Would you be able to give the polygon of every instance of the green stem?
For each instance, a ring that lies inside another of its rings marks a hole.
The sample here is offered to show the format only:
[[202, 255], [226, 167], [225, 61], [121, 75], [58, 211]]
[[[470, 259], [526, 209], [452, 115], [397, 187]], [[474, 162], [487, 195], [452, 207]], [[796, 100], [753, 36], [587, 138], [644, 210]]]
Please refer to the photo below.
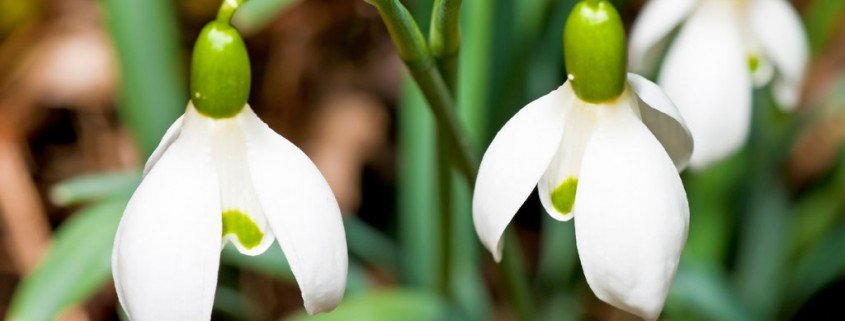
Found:
[[438, 291], [446, 298], [451, 298], [452, 237], [452, 219], [453, 213], [451, 204], [453, 200], [452, 195], [452, 171], [445, 146], [446, 137], [442, 130], [437, 130], [437, 164], [439, 211], [439, 218], [440, 254], [439, 268]]
[[454, 97], [456, 94], [456, 88], [458, 69], [458, 56], [461, 44], [460, 12], [461, 8], [462, 0], [435, 0], [431, 22], [429, 41], [433, 55], [436, 57], [439, 69], [443, 73], [445, 81]]
[[526, 267], [521, 249], [518, 244], [516, 235], [512, 230], [508, 230], [503, 238], [511, 240], [504, 242], [503, 257], [502, 262], [497, 265], [499, 272], [503, 279], [506, 290], [506, 295], [513, 308], [518, 320], [523, 321], [532, 321], [537, 320], [537, 315], [533, 305], [533, 296], [528, 283], [525, 277], [525, 271]]
[[397, 0], [373, 0], [372, 2], [377, 8], [396, 46], [410, 73], [422, 91], [432, 111], [437, 123], [443, 130], [448, 142], [447, 146], [454, 156], [453, 161], [468, 181], [474, 183], [477, 174], [476, 161], [472, 154], [463, 129], [459, 124], [455, 114], [454, 101], [440, 73], [435, 66], [435, 61], [416, 23], [406, 8]]
[[[450, 151], [457, 168], [465, 177], [469, 186], [473, 186], [476, 179], [478, 162], [475, 158], [466, 139], [468, 137], [459, 123], [456, 114], [454, 99], [444, 79], [436, 67], [436, 62], [417, 25], [408, 11], [398, 0], [367, 0], [377, 8], [403, 61], [428, 102], [440, 130], [446, 138], [446, 150]], [[500, 272], [505, 280], [512, 307], [523, 321], [534, 321], [536, 315], [532, 300], [528, 281], [524, 274], [525, 264], [520, 248], [513, 243], [505, 252], [504, 262], [500, 265]]]
[[217, 14], [216, 20], [220, 22], [224, 23], [228, 25], [230, 23], [231, 19], [235, 12], [246, 0], [223, 0]]
[[[444, 75], [444, 80], [452, 97], [456, 97], [457, 68], [458, 64], [457, 60], [460, 44], [460, 8], [461, 0], [435, 0], [433, 7], [429, 43], [432, 53], [436, 59], [439, 71]], [[440, 280], [439, 287], [442, 295], [447, 298], [451, 298], [451, 292], [450, 288], [452, 281], [451, 275], [452, 263], [452, 223], [454, 212], [452, 208], [452, 170], [450, 165], [447, 134], [442, 126], [438, 126], [437, 138], [438, 144], [437, 152], [438, 156], [437, 166], [439, 183], [440, 225], [440, 256]]]

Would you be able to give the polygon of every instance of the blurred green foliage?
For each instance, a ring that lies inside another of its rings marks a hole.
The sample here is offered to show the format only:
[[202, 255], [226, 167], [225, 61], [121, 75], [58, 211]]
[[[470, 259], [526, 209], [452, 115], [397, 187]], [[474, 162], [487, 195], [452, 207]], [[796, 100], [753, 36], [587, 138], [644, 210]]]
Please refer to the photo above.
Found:
[[117, 228], [121, 215], [131, 193], [135, 189], [131, 188], [117, 192], [112, 196], [98, 195], [106, 197], [83, 208], [65, 222], [53, 237], [53, 243], [47, 255], [40, 263], [37, 269], [22, 281], [11, 302], [7, 318], [11, 320], [44, 321], [52, 320], [63, 310], [86, 299], [98, 291], [111, 277], [111, 250]]

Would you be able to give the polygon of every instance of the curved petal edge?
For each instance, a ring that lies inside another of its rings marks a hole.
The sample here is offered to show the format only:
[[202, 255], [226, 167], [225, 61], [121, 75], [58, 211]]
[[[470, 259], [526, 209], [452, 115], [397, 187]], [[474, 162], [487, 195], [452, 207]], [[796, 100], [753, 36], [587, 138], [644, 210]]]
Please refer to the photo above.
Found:
[[246, 136], [248, 161], [252, 180], [261, 205], [272, 229], [299, 285], [307, 313], [312, 314], [333, 310], [340, 302], [345, 291], [348, 268], [348, 258], [345, 233], [339, 206], [327, 182], [318, 169], [301, 150], [270, 128], [253, 113], [248, 105], [240, 116]]
[[506, 228], [518, 210], [531, 193], [545, 171], [556, 152], [564, 130], [564, 117], [567, 107], [575, 96], [570, 85], [566, 83], [557, 89], [525, 106], [512, 117], [497, 134], [483, 156], [474, 189], [473, 202], [473, 221], [480, 240], [493, 255], [497, 262], [501, 260], [502, 244], [502, 236]]
[[629, 73], [628, 78], [629, 84], [638, 97], [641, 117], [643, 122], [666, 150], [679, 172], [684, 170], [688, 165], [694, 149], [694, 142], [691, 134], [679, 110], [659, 86], [637, 74]]

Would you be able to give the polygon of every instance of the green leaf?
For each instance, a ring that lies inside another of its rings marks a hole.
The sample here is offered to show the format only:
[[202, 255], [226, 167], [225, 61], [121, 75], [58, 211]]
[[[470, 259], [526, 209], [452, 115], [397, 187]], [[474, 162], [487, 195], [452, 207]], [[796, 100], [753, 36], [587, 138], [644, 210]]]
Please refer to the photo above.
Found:
[[443, 320], [447, 309], [444, 304], [436, 295], [426, 292], [401, 289], [382, 289], [360, 294], [344, 300], [338, 308], [331, 312], [308, 317], [304, 312], [285, 319], [287, 321], [391, 321], [399, 320], [408, 321], [420, 321]]
[[398, 221], [401, 251], [400, 264], [402, 279], [409, 284], [433, 289], [436, 282], [435, 275], [437, 258], [436, 241], [439, 237], [435, 221], [430, 218], [435, 212], [436, 196], [434, 184], [435, 170], [434, 122], [426, 107], [424, 99], [418, 88], [408, 79], [405, 86], [402, 105], [398, 112], [400, 149], [399, 162], [398, 210], [399, 214]]
[[24, 320], [28, 321], [51, 320], [62, 310], [85, 300], [91, 295], [104, 286], [111, 277], [111, 256], [114, 237], [123, 211], [128, 200], [128, 196], [119, 196], [85, 208], [69, 219], [57, 231], [48, 254], [32, 274], [23, 279], [11, 302], [9, 312], [7, 316], [9, 320]]
[[118, 58], [121, 75], [121, 99], [119, 111], [121, 118], [130, 128], [144, 155], [150, 155], [169, 126], [183, 112], [187, 102], [187, 90], [182, 73], [184, 69], [180, 62], [177, 25], [172, 1], [161, 0], [128, 1], [124, 0], [104, 0], [99, 2], [103, 8], [106, 22], [114, 43]]
[[50, 191], [50, 199], [53, 204], [60, 206], [66, 206], [104, 199], [130, 192], [140, 183], [141, 177], [139, 172], [134, 171], [130, 171], [107, 173], [99, 173], [79, 176], [65, 180], [55, 185]]
[[266, 252], [256, 256], [249, 256], [239, 253], [231, 244], [227, 244], [223, 250], [221, 256], [222, 263], [231, 265], [267, 275], [272, 276], [284, 281], [295, 282], [293, 274], [280, 247], [275, 245], [269, 247]]
[[576, 247], [574, 224], [570, 222], [560, 222], [553, 219], [542, 210], [535, 215], [541, 215], [542, 219], [542, 231], [540, 259], [538, 270], [538, 287], [545, 290], [560, 290], [569, 283], [572, 276], [577, 266], [578, 258]]
[[[280, 247], [276, 245], [270, 246], [265, 253], [255, 256], [250, 256], [239, 253], [231, 244], [227, 244], [224, 248], [221, 254], [221, 263], [258, 273], [270, 276], [289, 283], [296, 284], [296, 281], [291, 269]], [[353, 293], [358, 292], [369, 287], [370, 283], [366, 276], [366, 271], [358, 264], [354, 261], [350, 261], [347, 284], [347, 293]]]
[[715, 269], [704, 266], [682, 265], [678, 271], [667, 301], [667, 310], [689, 312], [703, 317], [710, 320], [735, 321], [751, 321], [760, 319], [750, 313], [740, 302], [724, 275]]
[[815, 0], [808, 8], [804, 16], [804, 20], [806, 24], [809, 39], [812, 50], [817, 53], [824, 49], [838, 24], [845, 13], [845, 1], [841, 0]]
[[808, 250], [797, 262], [793, 276], [789, 283], [789, 299], [785, 301], [787, 311], [794, 312], [815, 293], [845, 274], [845, 225], [841, 225], [833, 232], [828, 234], [819, 242]]
[[348, 248], [350, 252], [360, 258], [365, 262], [384, 269], [391, 272], [397, 271], [398, 254], [394, 242], [377, 230], [361, 220], [357, 216], [351, 215], [344, 218], [344, 226], [346, 231]]
[[256, 32], [264, 27], [276, 17], [287, 9], [300, 2], [299, 0], [249, 0], [244, 3], [235, 13], [232, 19], [232, 24], [241, 32], [246, 35]]

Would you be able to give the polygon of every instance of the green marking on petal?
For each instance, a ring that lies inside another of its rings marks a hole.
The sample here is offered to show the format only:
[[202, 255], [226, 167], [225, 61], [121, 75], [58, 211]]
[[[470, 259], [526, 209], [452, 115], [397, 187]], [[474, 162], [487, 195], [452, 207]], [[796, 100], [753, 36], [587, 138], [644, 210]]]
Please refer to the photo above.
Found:
[[247, 249], [252, 249], [259, 245], [264, 237], [264, 233], [260, 230], [255, 222], [248, 216], [239, 210], [235, 209], [231, 209], [223, 211], [222, 216], [223, 223], [222, 234], [224, 237], [228, 235], [235, 235], [242, 246]]
[[760, 65], [760, 57], [757, 55], [749, 55], [748, 58], [748, 65], [751, 72], [753, 73], [757, 71]]
[[572, 212], [574, 205], [578, 182], [578, 178], [573, 177], [568, 178], [556, 188], [551, 194], [551, 200], [554, 207], [559, 213], [566, 215]]

